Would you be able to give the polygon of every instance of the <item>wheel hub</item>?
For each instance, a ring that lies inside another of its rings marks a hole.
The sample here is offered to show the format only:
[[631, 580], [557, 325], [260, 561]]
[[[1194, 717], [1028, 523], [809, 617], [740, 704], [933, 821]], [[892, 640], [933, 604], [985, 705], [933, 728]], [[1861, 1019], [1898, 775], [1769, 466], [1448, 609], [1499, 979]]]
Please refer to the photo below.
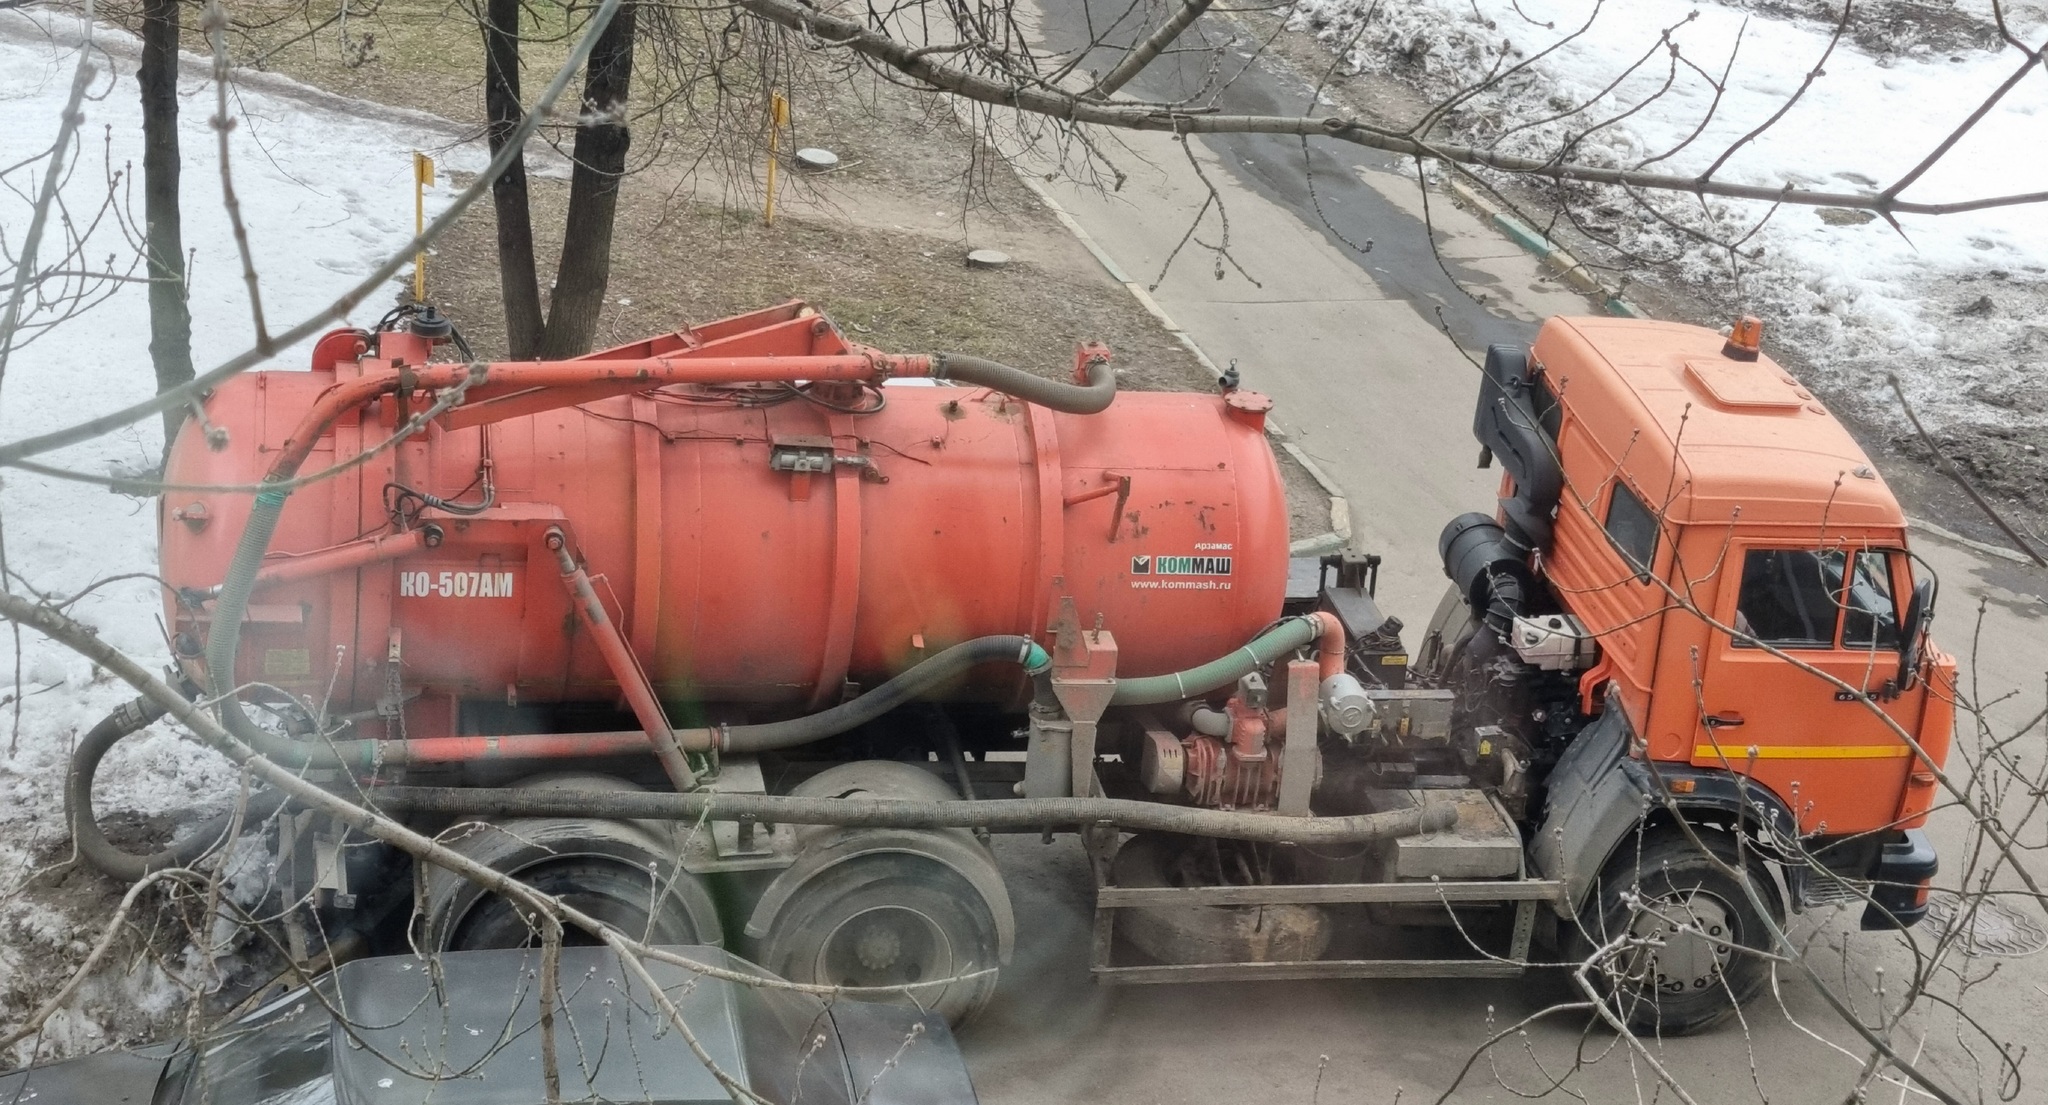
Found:
[[884, 970], [896, 962], [903, 952], [903, 941], [901, 935], [891, 928], [882, 924], [870, 924], [855, 939], [855, 954], [864, 967], [877, 971]]
[[846, 918], [827, 935], [819, 950], [819, 978], [846, 986], [881, 986], [902, 985], [945, 976], [952, 971], [952, 950], [940, 923], [919, 910], [895, 905], [870, 908]]
[[1673, 995], [1706, 989], [1718, 984], [1730, 959], [1737, 935], [1729, 906], [1711, 893], [1693, 892], [1646, 898], [1629, 931], [1641, 944], [1623, 967], [1625, 977], [1647, 988]]

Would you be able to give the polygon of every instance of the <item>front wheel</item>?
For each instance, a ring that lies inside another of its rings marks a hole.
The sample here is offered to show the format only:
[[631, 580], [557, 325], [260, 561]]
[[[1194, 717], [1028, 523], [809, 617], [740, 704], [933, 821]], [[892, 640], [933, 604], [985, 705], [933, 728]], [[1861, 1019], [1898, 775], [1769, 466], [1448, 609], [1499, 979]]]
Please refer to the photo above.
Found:
[[[1657, 832], [1626, 844], [1603, 871], [1597, 888], [1582, 910], [1571, 956], [1581, 962], [1596, 959], [1590, 976], [1632, 1031], [1669, 1037], [1697, 1032], [1714, 1026], [1760, 992], [1768, 978], [1772, 925], [1783, 926], [1784, 908], [1771, 874], [1752, 852], [1745, 857], [1726, 834], [1702, 827], [1697, 834], [1711, 856], [1677, 831]], [[1769, 925], [1744, 883], [1745, 877], [1768, 910]]]

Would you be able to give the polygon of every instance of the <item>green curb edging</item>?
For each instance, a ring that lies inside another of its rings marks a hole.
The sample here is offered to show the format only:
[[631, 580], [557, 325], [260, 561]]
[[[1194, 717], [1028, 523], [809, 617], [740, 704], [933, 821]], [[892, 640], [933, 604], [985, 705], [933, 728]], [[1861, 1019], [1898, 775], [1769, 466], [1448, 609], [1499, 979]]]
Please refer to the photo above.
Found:
[[1543, 259], [1555, 249], [1546, 238], [1514, 217], [1502, 211], [1494, 211], [1490, 220], [1526, 251]]
[[1626, 298], [1608, 294], [1596, 275], [1572, 254], [1554, 244], [1543, 234], [1497, 206], [1459, 176], [1453, 176], [1450, 183], [1452, 191], [1459, 199], [1480, 212], [1510, 240], [1556, 273], [1563, 282], [1584, 294], [1597, 298], [1608, 313], [1619, 317], [1644, 318], [1648, 315]]

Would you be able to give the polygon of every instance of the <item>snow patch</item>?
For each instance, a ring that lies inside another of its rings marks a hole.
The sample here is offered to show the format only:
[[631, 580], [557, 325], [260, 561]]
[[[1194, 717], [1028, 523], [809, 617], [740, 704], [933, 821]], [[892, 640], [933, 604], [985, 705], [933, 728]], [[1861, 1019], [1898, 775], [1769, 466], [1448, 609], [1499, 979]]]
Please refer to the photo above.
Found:
[[[1445, 125], [1461, 141], [1511, 154], [1545, 157], [1564, 146], [1578, 162], [1698, 175], [1779, 110], [1818, 64], [1823, 71], [1789, 114], [1727, 158], [1715, 178], [1739, 183], [1869, 195], [1898, 180], [1948, 136], [2024, 59], [1999, 39], [1989, 0], [1881, 0], [1856, 6], [1856, 20], [1829, 54], [1840, 6], [1779, 0], [1638, 0], [1600, 5], [1588, 0], [1296, 0], [1293, 22], [1336, 50], [1354, 70], [1397, 75], [1439, 101], [1500, 74], [1501, 82], [1450, 111]], [[2048, 326], [2048, 208], [2031, 204], [1940, 216], [1900, 215], [1898, 228], [1851, 211], [1666, 195], [1654, 202], [1673, 221], [1742, 240], [1733, 252], [1703, 243], [1610, 192], [1579, 188], [1575, 205], [1584, 231], [1645, 257], [1719, 301], [1766, 317], [1768, 339], [1791, 344], [1819, 371], [1831, 396], [1886, 425], [1899, 422], [1883, 377], [1895, 371], [1924, 418], [1938, 428], [1976, 427], [2001, 437], [2048, 435]], [[2048, 76], [2036, 66], [1950, 153], [1902, 193], [1903, 200], [1941, 202], [2048, 191], [2048, 146], [2039, 139], [2048, 108]], [[2005, 3], [2008, 28], [2023, 41], [2037, 44], [2048, 30], [2048, 3]]]
[[[448, 124], [415, 123], [378, 105], [362, 105], [360, 115], [312, 106], [303, 98], [243, 86], [231, 95], [230, 165], [272, 332], [317, 313], [408, 240], [413, 226], [412, 151], [438, 151], [444, 169], [476, 173], [488, 159], [478, 146], [448, 148]], [[61, 787], [77, 737], [135, 692], [60, 645], [23, 633], [18, 706], [0, 707], [0, 874], [12, 890], [0, 928], [0, 1022], [12, 1022], [54, 989], [107, 918], [63, 915], [17, 892], [33, 869], [68, 859]], [[67, 596], [98, 586], [68, 609], [107, 641], [153, 669], [168, 663], [156, 569], [156, 502], [73, 482], [9, 471], [0, 488], [11, 587]], [[0, 380], [0, 440], [16, 440], [144, 399], [154, 391], [146, 289], [131, 282], [13, 353]], [[245, 349], [255, 334], [240, 261], [221, 198], [214, 87], [188, 66], [179, 85], [184, 237], [189, 250], [193, 359], [201, 371]], [[0, 167], [35, 161], [0, 188], [0, 233], [13, 249], [21, 241], [86, 29], [64, 15], [0, 15]], [[142, 138], [133, 63], [118, 49], [100, 53], [62, 193], [79, 226], [114, 185], [122, 214], [93, 223], [81, 260], [96, 265], [113, 254], [117, 270], [134, 256], [141, 212]], [[102, 769], [95, 799], [100, 810], [188, 820], [232, 802], [236, 778], [219, 755], [161, 724], [117, 747]], [[99, 1047], [147, 1026], [182, 1005], [213, 955], [194, 948], [175, 981], [154, 965], [112, 970], [85, 987], [43, 1034], [42, 1054], [53, 1057]], [[114, 434], [38, 458], [55, 466], [96, 474], [150, 470], [162, 451], [161, 423], [152, 417]], [[233, 855], [225, 889], [230, 900], [252, 907], [271, 878], [250, 841]], [[351, 311], [349, 324], [370, 325], [392, 301], [396, 287]], [[305, 343], [279, 352], [270, 367], [300, 368], [311, 347]], [[445, 208], [456, 190], [445, 184], [428, 193], [428, 217]], [[12, 684], [11, 638], [0, 638], [0, 683]], [[96, 27], [101, 41], [132, 42], [117, 31]]]

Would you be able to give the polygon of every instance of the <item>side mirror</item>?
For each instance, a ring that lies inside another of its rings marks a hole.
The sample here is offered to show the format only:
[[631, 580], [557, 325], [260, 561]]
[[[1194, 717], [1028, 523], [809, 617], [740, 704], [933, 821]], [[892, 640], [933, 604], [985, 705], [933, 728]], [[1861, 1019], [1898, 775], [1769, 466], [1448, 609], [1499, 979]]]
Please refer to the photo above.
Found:
[[1893, 686], [1900, 692], [1911, 689], [1917, 679], [1925, 644], [1927, 626], [1932, 616], [1936, 594], [1935, 580], [1928, 578], [1918, 582], [1912, 592], [1901, 627], [1900, 648], [1900, 665]]

